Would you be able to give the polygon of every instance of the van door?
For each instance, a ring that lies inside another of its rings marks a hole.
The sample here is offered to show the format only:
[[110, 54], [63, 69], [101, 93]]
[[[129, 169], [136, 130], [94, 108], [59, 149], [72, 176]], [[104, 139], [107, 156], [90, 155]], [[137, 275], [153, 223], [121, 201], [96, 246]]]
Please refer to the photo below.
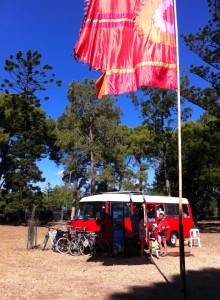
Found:
[[124, 211], [124, 222], [125, 238], [131, 238], [132, 236], [132, 230], [131, 221], [130, 214], [131, 216], [130, 209], [130, 203], [126, 202], [110, 202], [110, 209], [111, 219], [113, 215], [113, 210], [118, 209], [123, 209]]

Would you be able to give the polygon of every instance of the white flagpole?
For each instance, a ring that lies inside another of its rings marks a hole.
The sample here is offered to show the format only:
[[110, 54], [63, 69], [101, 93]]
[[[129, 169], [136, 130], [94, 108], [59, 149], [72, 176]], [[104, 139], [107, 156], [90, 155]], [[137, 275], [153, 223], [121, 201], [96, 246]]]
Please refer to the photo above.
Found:
[[178, 159], [179, 181], [179, 239], [180, 261], [180, 279], [181, 293], [182, 299], [186, 300], [187, 299], [186, 294], [186, 286], [185, 265], [184, 243], [183, 229], [182, 218], [182, 150], [181, 129], [181, 111], [180, 90], [180, 74], [179, 51], [178, 34], [177, 13], [176, 4], [176, 0], [174, 0], [174, 8], [175, 24], [176, 46], [177, 68], [177, 90], [178, 112]]

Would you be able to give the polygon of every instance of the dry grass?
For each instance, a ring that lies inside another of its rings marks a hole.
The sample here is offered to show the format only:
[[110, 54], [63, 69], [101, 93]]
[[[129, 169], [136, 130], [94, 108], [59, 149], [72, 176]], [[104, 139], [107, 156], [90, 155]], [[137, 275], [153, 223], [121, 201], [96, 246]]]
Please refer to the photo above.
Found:
[[[0, 283], [0, 288], [1, 300], [10, 299], [14, 299], [18, 300], [23, 299], [33, 300], [38, 299], [110, 299], [114, 300], [123, 299], [180, 299], [179, 257], [173, 256], [169, 256], [152, 261], [147, 256], [143, 261], [138, 257], [108, 258], [102, 261], [87, 256], [73, 257], [69, 255], [61, 255], [52, 251], [49, 246], [45, 252], [39, 249], [31, 250], [26, 250], [27, 236], [27, 227], [23, 226], [0, 226], [1, 230], [0, 238], [1, 252], [0, 268], [1, 272]], [[218, 298], [220, 291], [218, 283], [220, 276], [220, 244], [219, 233], [201, 233], [202, 248], [194, 247], [192, 248], [186, 247], [186, 252], [190, 251], [190, 256], [185, 257], [186, 269], [187, 291], [188, 299], [211, 299]], [[47, 228], [40, 227], [38, 230], [38, 244], [42, 241]], [[169, 248], [169, 252], [177, 252], [179, 248]]]

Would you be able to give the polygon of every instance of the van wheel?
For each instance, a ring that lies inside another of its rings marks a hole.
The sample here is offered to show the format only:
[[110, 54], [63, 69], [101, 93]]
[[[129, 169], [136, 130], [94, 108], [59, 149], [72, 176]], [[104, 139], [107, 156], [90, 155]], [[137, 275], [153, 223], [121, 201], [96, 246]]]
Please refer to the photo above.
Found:
[[171, 232], [169, 240], [169, 244], [171, 247], [175, 247], [176, 243], [176, 241], [178, 238], [177, 233], [173, 232]]

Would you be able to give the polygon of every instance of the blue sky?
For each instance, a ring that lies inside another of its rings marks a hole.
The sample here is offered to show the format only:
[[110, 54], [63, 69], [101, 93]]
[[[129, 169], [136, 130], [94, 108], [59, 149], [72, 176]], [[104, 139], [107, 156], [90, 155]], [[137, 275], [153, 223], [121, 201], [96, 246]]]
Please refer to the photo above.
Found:
[[[96, 79], [99, 77], [99, 73], [94, 71], [89, 71], [88, 66], [77, 62], [71, 56], [75, 44], [77, 40], [84, 15], [84, 0], [0, 0], [0, 78], [5, 78], [3, 67], [5, 59], [9, 58], [10, 54], [15, 54], [20, 50], [24, 53], [29, 49], [36, 50], [42, 54], [42, 64], [50, 64], [54, 68], [53, 70], [57, 77], [63, 81], [62, 88], [51, 88], [45, 93], [51, 98], [47, 101], [42, 102], [42, 106], [45, 110], [47, 115], [56, 119], [65, 111], [65, 107], [68, 103], [66, 95], [68, 86], [72, 80], [81, 80], [85, 77]], [[206, 0], [176, 0], [177, 6], [178, 24], [179, 34], [195, 33], [199, 27], [203, 27], [207, 23], [208, 17]], [[141, 120], [138, 113], [134, 108], [130, 100], [127, 99], [126, 95], [119, 95], [119, 103], [123, 112], [122, 122], [130, 127], [134, 127], [141, 124]], [[55, 164], [45, 159], [39, 163], [40, 169], [44, 172], [44, 176], [53, 186], [56, 184], [63, 185], [60, 174], [63, 168], [55, 166]], [[181, 68], [189, 71], [189, 64], [202, 63], [194, 54], [187, 49], [181, 38], [179, 38], [179, 51]], [[193, 84], [202, 86], [203, 82], [197, 77], [191, 75], [190, 79]], [[201, 112], [197, 107], [193, 107], [193, 119], [197, 120]], [[45, 186], [45, 183], [40, 186]]]

